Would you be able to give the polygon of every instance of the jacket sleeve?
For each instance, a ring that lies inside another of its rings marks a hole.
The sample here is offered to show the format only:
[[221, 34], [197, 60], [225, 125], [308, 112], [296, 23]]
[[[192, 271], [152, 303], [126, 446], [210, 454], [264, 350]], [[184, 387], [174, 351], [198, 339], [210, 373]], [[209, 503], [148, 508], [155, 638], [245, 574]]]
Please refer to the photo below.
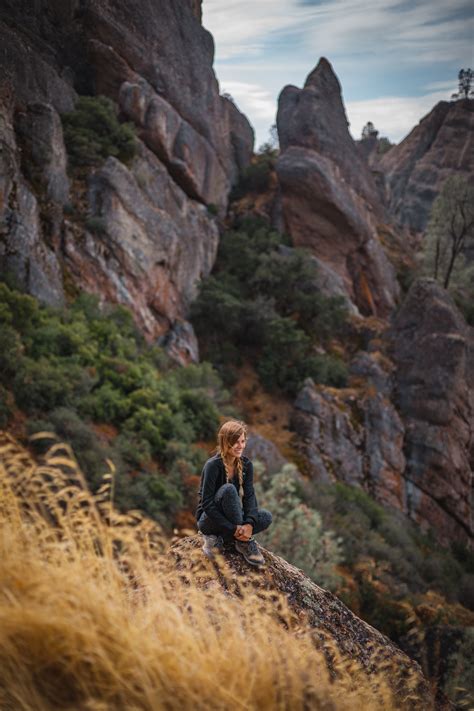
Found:
[[219, 471], [217, 463], [209, 460], [204, 466], [203, 471], [203, 477], [201, 499], [201, 503], [203, 510], [216, 525], [234, 534], [237, 526], [232, 523], [224, 516], [215, 503], [214, 498], [217, 491], [217, 479]]
[[252, 461], [248, 460], [244, 475], [243, 486], [243, 501], [244, 523], [249, 523], [254, 527], [258, 518], [258, 506], [253, 483], [253, 466]]

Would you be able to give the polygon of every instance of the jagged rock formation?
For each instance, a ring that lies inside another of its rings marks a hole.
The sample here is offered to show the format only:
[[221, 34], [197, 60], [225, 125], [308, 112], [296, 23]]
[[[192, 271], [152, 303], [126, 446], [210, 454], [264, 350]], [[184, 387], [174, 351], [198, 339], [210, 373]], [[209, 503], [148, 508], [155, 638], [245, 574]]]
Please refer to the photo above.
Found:
[[[234, 589], [237, 594], [243, 580], [247, 581], [252, 590], [265, 592], [269, 591], [284, 596], [300, 625], [309, 626], [315, 629], [315, 643], [329, 650], [333, 646], [344, 660], [357, 660], [369, 677], [382, 668], [387, 668], [387, 682], [392, 688], [399, 700], [399, 709], [449, 709], [453, 706], [444, 698], [433, 699], [429, 686], [417, 663], [411, 660], [394, 644], [386, 637], [352, 613], [337, 597], [321, 588], [305, 576], [303, 572], [267, 550], [262, 549], [267, 566], [262, 570], [256, 570], [247, 565], [241, 555], [232, 550], [226, 550], [212, 578], [203, 573], [203, 554], [199, 549], [202, 544], [201, 536], [193, 536], [178, 540], [170, 547], [170, 557], [177, 568], [192, 579], [194, 584], [206, 586], [213, 585], [221, 586], [230, 595]], [[328, 651], [325, 656], [330, 672], [334, 672], [335, 654]], [[413, 690], [412, 698], [403, 700], [409, 687]]]
[[425, 530], [429, 529], [444, 546], [455, 540], [471, 544], [474, 531], [472, 516], [472, 471], [474, 463], [474, 401], [472, 392], [474, 375], [474, 336], [448, 294], [433, 281], [424, 279], [414, 283], [388, 331], [384, 335], [383, 349], [390, 354], [390, 360], [383, 352], [359, 352], [350, 363], [351, 388], [339, 391], [317, 388], [311, 380], [307, 381], [297, 397], [292, 422], [310, 473], [316, 480], [330, 482], [339, 480], [362, 487], [381, 503], [404, 512]]
[[424, 279], [413, 284], [393, 323], [390, 334], [392, 356], [396, 366], [394, 377], [394, 399], [405, 426], [404, 443], [406, 466], [404, 473], [407, 511], [422, 527], [430, 526], [445, 544], [455, 540], [465, 540], [474, 534], [472, 514], [472, 472], [474, 465], [474, 332], [465, 322], [448, 293], [432, 280]]
[[[300, 449], [305, 458], [309, 472], [316, 480], [328, 483], [340, 481], [363, 488], [382, 504], [404, 510], [404, 481], [405, 457], [403, 453], [404, 426], [389, 396], [388, 376], [374, 358], [365, 353], [360, 353], [352, 364], [352, 372], [364, 378], [363, 392], [357, 398], [352, 390], [337, 392], [318, 389], [309, 378], [296, 399], [292, 425], [298, 436]], [[382, 380], [383, 388], [378, 391], [374, 383], [378, 380]]]
[[323, 58], [308, 77], [302, 90], [289, 85], [280, 93], [277, 120], [281, 152], [276, 168], [281, 186], [283, 215], [286, 227], [295, 245], [310, 248], [318, 258], [343, 279], [348, 295], [363, 314], [389, 315], [400, 293], [394, 270], [382, 248], [377, 233], [384, 215], [370, 171], [349, 133], [339, 83], [328, 61]]
[[[217, 225], [205, 205], [224, 213], [229, 189], [251, 157], [254, 131], [232, 102], [220, 96], [213, 70], [213, 37], [200, 25], [201, 1], [119, 2], [69, 1], [61, 4], [43, 0], [33, 7], [25, 1], [4, 3], [0, 12], [0, 29], [3, 41], [1, 94], [3, 151], [0, 160], [0, 208], [3, 219], [0, 248], [2, 271], [12, 271], [19, 283], [31, 293], [50, 304], [64, 301], [63, 279], [131, 307], [141, 328], [152, 339], [182, 325], [198, 280], [209, 273], [214, 260], [218, 237]], [[69, 189], [60, 114], [73, 108], [77, 94], [104, 94], [119, 104], [123, 117], [135, 121], [140, 138], [138, 156], [127, 168], [113, 159], [97, 171], [89, 171], [86, 188], [75, 184]], [[64, 222], [63, 207], [83, 201], [87, 219], [76, 220], [70, 209]], [[195, 343], [190, 342], [184, 349], [195, 353]]]
[[385, 175], [385, 197], [388, 208], [398, 222], [415, 232], [424, 231], [427, 225], [432, 204], [438, 194], [445, 179], [453, 174], [464, 175], [474, 182], [474, 100], [467, 99], [454, 102], [441, 101], [420, 122], [401, 143], [391, 149], [378, 164]]

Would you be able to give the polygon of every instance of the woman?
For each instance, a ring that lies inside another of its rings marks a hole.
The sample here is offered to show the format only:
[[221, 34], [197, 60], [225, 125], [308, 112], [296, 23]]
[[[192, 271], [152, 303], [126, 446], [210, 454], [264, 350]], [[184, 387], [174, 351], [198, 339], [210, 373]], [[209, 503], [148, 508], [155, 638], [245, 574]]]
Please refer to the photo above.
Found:
[[242, 455], [246, 444], [247, 428], [243, 421], [231, 420], [223, 424], [218, 433], [217, 453], [205, 462], [202, 472], [199, 493], [199, 502], [196, 513], [198, 530], [204, 535], [203, 551], [207, 557], [213, 558], [216, 550], [222, 549], [225, 542], [233, 542], [237, 551], [252, 565], [263, 565], [265, 561], [253, 536], [269, 527], [272, 521], [271, 512], [258, 508], [253, 485], [253, 466], [251, 460]]

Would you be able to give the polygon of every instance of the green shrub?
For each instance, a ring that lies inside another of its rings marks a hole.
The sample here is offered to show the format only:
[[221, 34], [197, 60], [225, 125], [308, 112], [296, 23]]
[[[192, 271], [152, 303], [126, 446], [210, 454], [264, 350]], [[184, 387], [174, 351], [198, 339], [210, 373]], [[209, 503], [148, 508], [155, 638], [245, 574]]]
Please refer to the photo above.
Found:
[[[179, 483], [179, 472], [202, 464], [202, 457], [192, 449], [195, 439], [214, 437], [218, 425], [220, 407], [225, 405], [228, 396], [216, 371], [207, 363], [178, 368], [160, 348], [148, 345], [136, 329], [130, 313], [123, 307], [99, 306], [97, 298], [83, 294], [69, 308], [58, 310], [38, 306], [34, 300], [16, 293], [0, 283], [0, 377], [13, 393], [0, 388], [0, 422], [6, 422], [14, 403], [32, 417], [30, 432], [43, 430], [56, 432], [58, 437], [71, 444], [82, 468], [93, 489], [107, 469], [106, 458], [113, 460], [117, 473], [117, 492], [122, 506], [126, 501], [152, 515], [159, 511], [162, 523], [188, 490]], [[172, 474], [154, 482], [142, 484], [142, 477], [154, 475], [160, 469]]]
[[9, 403], [10, 399], [9, 393], [4, 387], [0, 385], [0, 429], [6, 428], [12, 413], [11, 408]]
[[[59, 440], [68, 443], [71, 447], [82, 471], [86, 473], [89, 482], [93, 490], [100, 486], [103, 476], [108, 470], [107, 459], [112, 459], [120, 472], [120, 462], [111, 447], [101, 442], [91, 426], [83, 421], [73, 409], [61, 407], [49, 412], [47, 419], [31, 419], [28, 424], [28, 432], [31, 436], [37, 432], [52, 432], [56, 434]], [[39, 451], [43, 451], [53, 443], [48, 440], [40, 440], [33, 443]]]
[[456, 708], [472, 707], [474, 700], [474, 627], [464, 629], [462, 638], [457, 646], [457, 649], [449, 656], [447, 664], [448, 668], [447, 681], [444, 688], [445, 692], [454, 703], [456, 703]]
[[93, 97], [83, 96], [78, 99], [74, 111], [62, 115], [64, 137], [70, 163], [73, 167], [84, 166], [99, 166], [108, 156], [113, 156], [126, 163], [134, 157], [136, 150], [136, 141], [134, 128], [132, 124], [119, 122], [115, 105], [111, 100], [103, 96]]
[[296, 468], [292, 465], [287, 463], [279, 473], [271, 477], [269, 486], [264, 493], [258, 488], [259, 499], [263, 500], [263, 505], [271, 511], [273, 518], [272, 526], [260, 535], [263, 544], [302, 570], [320, 585], [330, 589], [335, 589], [341, 580], [334, 567], [342, 561], [342, 551], [339, 538], [331, 531], [324, 528], [320, 514], [305, 503], [298, 494], [298, 488], [295, 480]]
[[41, 358], [37, 362], [25, 356], [20, 364], [13, 382], [13, 387], [16, 403], [29, 414], [35, 414], [54, 409], [61, 406], [72, 406], [89, 393], [92, 386], [93, 381], [89, 374], [81, 366], [52, 359]]
[[20, 337], [14, 328], [7, 323], [0, 323], [0, 381], [7, 384], [15, 373], [22, 356], [22, 345]]
[[262, 193], [269, 189], [270, 185], [270, 178], [271, 174], [274, 169], [275, 157], [271, 152], [265, 152], [254, 157], [253, 161], [243, 172], [238, 183], [233, 189], [230, 196], [230, 200], [238, 200], [246, 194], [250, 192]]
[[306, 377], [312, 377], [315, 381], [339, 387], [347, 383], [347, 369], [342, 361], [330, 355], [315, 355], [315, 345], [328, 342], [344, 328], [348, 315], [342, 298], [327, 298], [318, 292], [316, 263], [309, 254], [301, 250], [289, 249], [284, 243], [285, 238], [260, 220], [248, 220], [241, 222], [236, 230], [227, 232], [222, 236], [213, 275], [201, 284], [199, 295], [191, 308], [191, 318], [200, 342], [201, 353], [205, 358], [209, 358], [227, 383], [232, 381], [236, 368], [247, 358], [255, 365], [263, 385], [268, 389], [279, 389], [293, 396]]

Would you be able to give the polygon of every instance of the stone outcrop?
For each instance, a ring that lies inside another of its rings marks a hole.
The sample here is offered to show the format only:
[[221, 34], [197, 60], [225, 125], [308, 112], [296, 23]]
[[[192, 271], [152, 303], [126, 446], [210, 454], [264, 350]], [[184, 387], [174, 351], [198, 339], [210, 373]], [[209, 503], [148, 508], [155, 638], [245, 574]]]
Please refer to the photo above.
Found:
[[264, 467], [265, 473], [270, 474], [278, 473], [288, 461], [280, 452], [276, 445], [269, 439], [253, 431], [249, 431], [244, 454], [254, 461], [259, 461]]
[[432, 280], [424, 279], [414, 283], [381, 343], [391, 359], [379, 351], [357, 353], [350, 363], [350, 388], [338, 391], [318, 387], [308, 378], [296, 399], [292, 423], [310, 475], [320, 482], [340, 481], [361, 487], [382, 504], [403, 511], [425, 531], [430, 530], [444, 546], [456, 541], [471, 545], [474, 532], [472, 513], [472, 473], [474, 462], [474, 335], [447, 293]]
[[310, 627], [315, 630], [314, 643], [320, 648], [329, 650], [325, 657], [330, 674], [334, 674], [338, 655], [347, 662], [354, 659], [369, 678], [383, 669], [387, 670], [386, 682], [394, 694], [394, 707], [404, 709], [448, 710], [453, 706], [444, 698], [434, 698], [418, 664], [405, 655], [393, 642], [355, 615], [334, 595], [315, 584], [300, 570], [269, 551], [262, 549], [266, 564], [263, 570], [250, 569], [240, 554], [231, 549], [224, 552], [211, 573], [204, 569], [203, 555], [200, 549], [202, 542], [199, 536], [191, 536], [179, 540], [171, 546], [169, 554], [172, 563], [181, 573], [184, 581], [188, 576], [195, 585], [223, 587], [227, 595], [238, 594], [243, 580], [257, 596], [260, 592], [265, 600], [270, 592], [274, 595], [274, 608], [279, 595], [286, 599], [298, 626]]
[[474, 467], [474, 331], [467, 325], [448, 294], [434, 280], [424, 279], [414, 283], [395, 319], [390, 333], [392, 356], [396, 366], [395, 377], [394, 400], [405, 425], [404, 439], [406, 494], [406, 508], [410, 516], [419, 522], [422, 527], [431, 527], [445, 544], [455, 540], [465, 540], [474, 535], [472, 515], [472, 471]]
[[385, 175], [385, 199], [389, 211], [400, 224], [415, 232], [424, 231], [427, 225], [432, 204], [439, 192], [444, 181], [451, 175], [464, 175], [474, 183], [474, 100], [467, 99], [454, 102], [441, 101], [420, 122], [401, 143], [391, 149], [378, 164]]
[[[214, 260], [218, 233], [215, 219], [204, 207], [224, 215], [230, 189], [249, 161], [253, 147], [253, 129], [231, 100], [221, 97], [212, 67], [214, 48], [212, 36], [201, 26], [201, 0], [114, 2], [40, 0], [33, 8], [26, 0], [6, 1], [0, 10], [0, 30], [3, 42], [0, 91], [9, 110], [2, 115], [3, 156], [0, 177], [2, 223], [1, 270], [13, 272], [20, 285], [49, 304], [63, 302], [63, 273], [77, 286], [132, 307], [137, 323], [150, 339], [164, 335], [169, 328], [180, 333], [170, 350], [184, 360], [197, 358], [196, 338], [185, 321], [187, 306], [195, 295], [198, 280], [208, 274]], [[134, 122], [140, 139], [137, 159], [127, 167], [112, 161], [85, 176], [87, 188], [76, 184], [70, 189], [59, 114], [72, 110], [78, 94], [103, 94], [115, 101], [123, 118]]]
[[276, 168], [281, 187], [283, 215], [286, 228], [295, 245], [310, 248], [316, 256], [343, 279], [348, 296], [363, 314], [388, 315], [397, 301], [399, 289], [394, 270], [383, 250], [378, 237], [378, 228], [384, 218], [384, 211], [368, 166], [360, 155], [349, 133], [339, 83], [328, 61], [323, 58], [308, 77], [302, 90], [289, 85], [280, 93], [277, 120], [281, 151]]
[[[215, 220], [210, 219], [206, 207], [189, 199], [170, 177], [164, 166], [143, 144], [129, 169], [112, 156], [88, 180], [89, 216], [85, 223], [85, 230], [78, 231], [77, 226], [67, 221], [63, 241], [64, 260], [75, 279], [84, 289], [96, 292], [100, 283], [100, 293], [108, 300], [125, 304], [133, 310], [138, 324], [149, 339], [156, 339], [185, 319], [188, 305], [195, 298], [198, 281], [209, 274], [213, 264], [218, 244], [218, 229]], [[197, 355], [194, 334], [188, 332], [190, 327], [181, 331], [181, 353], [184, 360], [194, 360]], [[186, 344], [182, 340], [187, 335]]]
[[[328, 483], [339, 481], [363, 488], [381, 503], [400, 510], [404, 510], [404, 480], [405, 458], [403, 452], [403, 442], [404, 426], [387, 393], [388, 376], [369, 354], [360, 354], [355, 362], [353, 371], [359, 375], [363, 371], [366, 385], [364, 393], [357, 397], [352, 390], [335, 393], [317, 388], [310, 378], [306, 381], [295, 402], [295, 410], [292, 420], [292, 425], [298, 436], [300, 449], [305, 458], [309, 472], [316, 480]], [[377, 391], [374, 383], [382, 379], [384, 386], [382, 390]]]
[[[64, 301], [61, 267], [55, 250], [49, 240], [44, 239], [41, 206], [30, 184], [24, 176], [21, 169], [21, 160], [17, 147], [13, 121], [13, 98], [4, 93], [0, 101], [0, 132], [1, 140], [0, 163], [0, 272], [4, 275], [13, 275], [18, 285], [45, 303], [58, 306]], [[57, 167], [53, 168], [50, 162], [40, 160], [41, 146], [34, 146], [36, 160], [32, 164], [40, 180], [46, 180], [46, 193], [52, 196], [60, 188], [56, 179], [62, 170], [60, 158]], [[58, 148], [60, 154], [58, 135], [53, 130], [45, 138], [45, 150]], [[62, 212], [59, 204], [55, 209], [57, 226], [58, 211]], [[53, 116], [51, 126], [58, 128]]]

